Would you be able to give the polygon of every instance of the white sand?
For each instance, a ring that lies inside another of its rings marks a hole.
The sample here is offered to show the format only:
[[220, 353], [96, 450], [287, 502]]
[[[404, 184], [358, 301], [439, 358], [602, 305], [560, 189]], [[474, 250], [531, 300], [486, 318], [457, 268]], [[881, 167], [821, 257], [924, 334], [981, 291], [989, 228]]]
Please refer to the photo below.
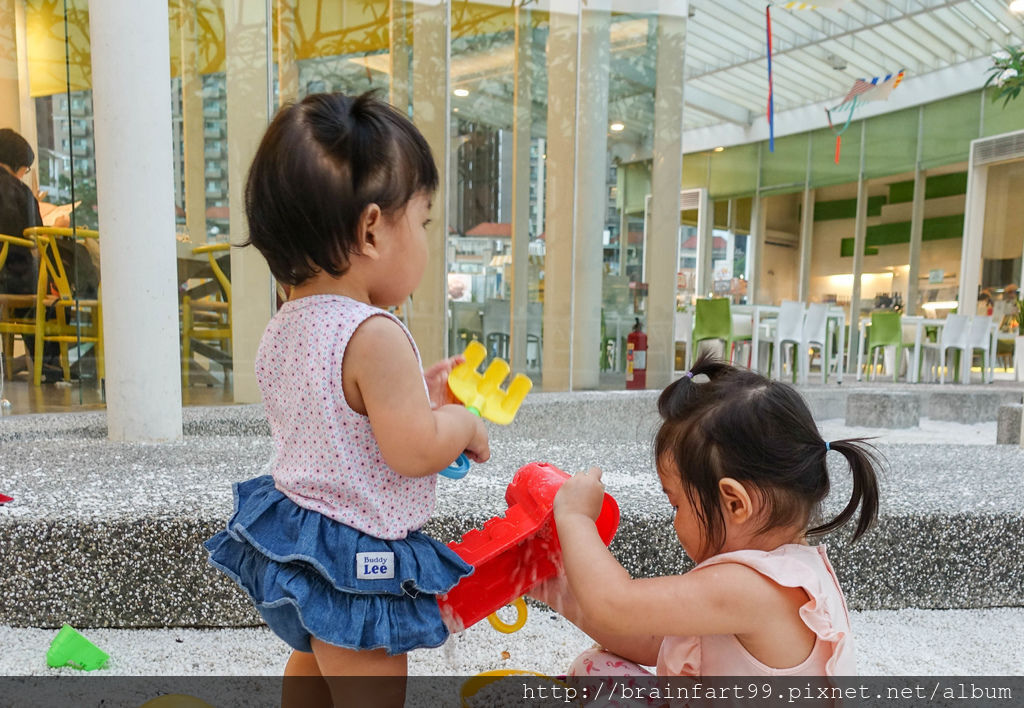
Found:
[[876, 438], [872, 442], [885, 443], [927, 444], [932, 443], [974, 445], [992, 445], [996, 444], [997, 426], [995, 421], [969, 424], [921, 418], [918, 427], [901, 429], [872, 428], [864, 427], [847, 427], [843, 419], [830, 419], [818, 421], [819, 430], [826, 440], [861, 437]]
[[[1024, 671], [1024, 607], [983, 610], [906, 610], [851, 613], [861, 675], [1016, 675]], [[266, 628], [241, 629], [166, 629], [132, 630], [94, 629], [82, 632], [111, 656], [108, 666], [93, 675], [280, 675], [290, 650]], [[439, 649], [412, 651], [408, 668], [413, 675], [468, 675], [501, 668], [528, 670], [551, 675], [565, 672], [574, 657], [592, 643], [582, 632], [552, 612], [531, 607], [527, 624], [511, 636], [497, 632], [485, 621], [452, 638]], [[46, 649], [57, 630], [0, 627], [0, 675], [46, 675], [79, 673], [72, 669], [48, 669], [45, 660]]]

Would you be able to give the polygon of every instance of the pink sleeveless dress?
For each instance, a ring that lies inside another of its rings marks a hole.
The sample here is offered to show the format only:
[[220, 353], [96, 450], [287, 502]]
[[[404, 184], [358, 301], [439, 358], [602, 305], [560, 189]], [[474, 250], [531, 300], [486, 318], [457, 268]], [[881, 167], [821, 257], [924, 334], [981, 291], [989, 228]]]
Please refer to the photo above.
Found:
[[[798, 665], [781, 669], [770, 667], [754, 658], [733, 635], [669, 636], [664, 638], [658, 655], [656, 671], [658, 676], [708, 677], [713, 676], [828, 676], [856, 674], [856, 662], [846, 602], [823, 545], [811, 546], [788, 544], [769, 552], [745, 550], [716, 555], [699, 564], [695, 570], [723, 563], [739, 563], [749, 567], [785, 587], [801, 587], [810, 598], [800, 609], [800, 617], [817, 637], [809, 656]], [[598, 647], [592, 647], [576, 658], [569, 670], [569, 676], [650, 676], [649, 670]]]
[[697, 565], [699, 569], [723, 563], [739, 563], [753, 569], [784, 587], [801, 587], [810, 598], [800, 609], [800, 617], [816, 636], [815, 644], [809, 656], [797, 666], [781, 669], [769, 667], [750, 655], [734, 635], [674, 636], [664, 638], [658, 657], [657, 674], [665, 676], [759, 676], [814, 675], [819, 676], [856, 675], [856, 662], [846, 602], [823, 545], [813, 546], [787, 544], [769, 552], [745, 550], [716, 555]]

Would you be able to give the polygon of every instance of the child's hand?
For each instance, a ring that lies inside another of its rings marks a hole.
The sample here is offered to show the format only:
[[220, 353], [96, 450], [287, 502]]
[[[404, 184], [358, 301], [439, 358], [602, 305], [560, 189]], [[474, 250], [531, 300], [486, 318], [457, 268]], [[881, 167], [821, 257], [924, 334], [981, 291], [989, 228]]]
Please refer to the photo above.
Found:
[[553, 506], [555, 515], [577, 513], [582, 514], [596, 521], [599, 515], [603, 504], [604, 486], [601, 480], [602, 472], [599, 468], [593, 467], [576, 475], [564, 482], [556, 495]]
[[424, 372], [424, 377], [426, 381], [432, 408], [436, 409], [443, 405], [460, 403], [452, 394], [447, 384], [449, 374], [455, 366], [464, 362], [465, 358], [461, 354], [439, 361]]
[[476, 425], [474, 435], [470, 442], [466, 448], [465, 453], [471, 461], [479, 463], [486, 462], [490, 456], [489, 441], [486, 427], [482, 419], [474, 414], [466, 411], [466, 414], [472, 417]]

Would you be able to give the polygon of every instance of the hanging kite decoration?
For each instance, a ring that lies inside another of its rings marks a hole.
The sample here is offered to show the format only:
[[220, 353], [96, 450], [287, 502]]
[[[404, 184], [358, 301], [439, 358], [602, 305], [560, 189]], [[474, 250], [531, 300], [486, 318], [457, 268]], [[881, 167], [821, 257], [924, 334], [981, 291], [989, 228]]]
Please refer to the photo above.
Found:
[[[768, 82], [767, 120], [769, 128], [769, 151], [774, 153], [774, 105], [772, 60], [773, 50], [772, 46], [771, 11], [772, 4], [770, 2], [766, 7], [767, 57]], [[786, 2], [780, 3], [784, 9], [797, 10], [813, 10], [823, 8], [839, 10], [849, 0], [815, 0], [815, 2]]]
[[[894, 89], [898, 86], [904, 77], [905, 72], [902, 68], [899, 72], [889, 74], [883, 77], [874, 77], [870, 79], [857, 79], [840, 104], [826, 110], [829, 125], [836, 137], [835, 164], [839, 164], [841, 145], [841, 136], [849, 126], [856, 108], [864, 103], [879, 100], [886, 100]], [[834, 124], [832, 116], [833, 112], [842, 112], [847, 111], [845, 123], [837, 130]]]

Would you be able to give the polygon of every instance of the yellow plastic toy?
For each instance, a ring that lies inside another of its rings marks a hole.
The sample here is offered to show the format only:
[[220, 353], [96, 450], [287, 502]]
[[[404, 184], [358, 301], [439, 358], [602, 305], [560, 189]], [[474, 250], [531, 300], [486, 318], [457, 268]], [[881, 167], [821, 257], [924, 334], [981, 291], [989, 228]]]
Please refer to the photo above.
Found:
[[508, 634], [514, 633], [524, 626], [527, 618], [527, 607], [523, 597], [519, 597], [508, 605], [514, 607], [517, 612], [516, 621], [507, 623], [499, 617], [497, 613], [493, 613], [486, 618], [494, 629], [500, 632]]
[[505, 426], [512, 422], [523, 400], [532, 387], [532, 381], [524, 374], [517, 374], [509, 384], [507, 392], [499, 388], [510, 372], [510, 365], [501, 358], [494, 358], [483, 374], [478, 373], [477, 369], [486, 357], [486, 349], [479, 341], [471, 341], [464, 352], [465, 362], [453, 368], [447, 381], [452, 392], [469, 410], [486, 419]]
[[[546, 683], [549, 690], [556, 687], [559, 689], [560, 697], [564, 697], [564, 704], [570, 706], [579, 706], [583, 704], [578, 699], [578, 692], [564, 682], [549, 676], [534, 671], [513, 669], [503, 669], [483, 672], [470, 678], [463, 683], [460, 694], [462, 708], [475, 708], [479, 705], [488, 705], [480, 700], [487, 696], [476, 696], [489, 685], [510, 677], [529, 677], [539, 685]], [[520, 698], [522, 695], [522, 683], [515, 683], [515, 692]]]
[[[470, 341], [463, 354], [465, 361], [453, 368], [448, 379], [448, 384], [454, 396], [475, 414], [496, 423], [506, 425], [511, 423], [526, 396], [532, 388], [532, 380], [522, 374], [517, 374], [509, 384], [507, 392], [499, 388], [510, 372], [510, 365], [504, 359], [494, 358], [482, 376], [477, 370], [486, 357], [487, 351], [479, 341]], [[487, 617], [494, 629], [504, 633], [512, 633], [519, 630], [526, 623], [527, 611], [525, 601], [520, 597], [511, 604], [517, 611], [517, 619], [511, 623], [503, 622], [495, 612]], [[469, 464], [465, 454], [461, 456], [441, 474], [457, 480], [468, 472]]]

